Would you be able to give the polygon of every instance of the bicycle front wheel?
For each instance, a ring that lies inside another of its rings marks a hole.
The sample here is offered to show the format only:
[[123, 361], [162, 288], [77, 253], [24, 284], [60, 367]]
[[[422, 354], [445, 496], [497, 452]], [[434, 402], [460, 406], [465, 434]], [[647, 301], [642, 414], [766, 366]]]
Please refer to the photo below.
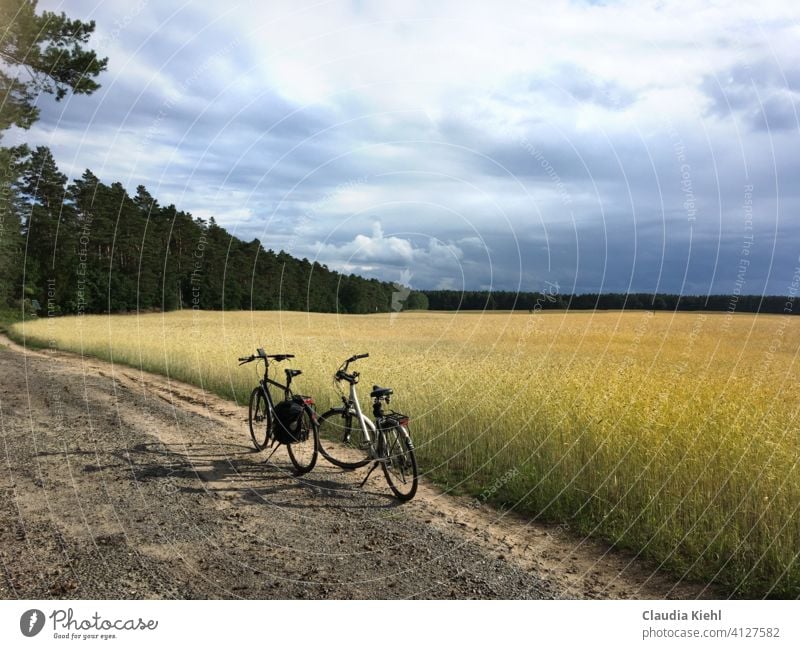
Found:
[[288, 445], [288, 452], [290, 459], [298, 474], [304, 474], [312, 470], [316, 463], [319, 444], [318, 427], [314, 419], [312, 411], [308, 408], [305, 408], [303, 413], [299, 430], [300, 441]]
[[322, 455], [331, 463], [341, 468], [351, 470], [362, 467], [370, 462], [370, 446], [355, 418], [346, 408], [333, 408], [319, 418], [319, 449]]
[[249, 404], [249, 415], [248, 419], [250, 432], [253, 444], [258, 451], [262, 450], [266, 447], [270, 440], [270, 436], [272, 420], [272, 415], [262, 388], [259, 386], [252, 391]]
[[418, 470], [412, 442], [408, 432], [400, 423], [392, 426], [380, 429], [380, 437], [382, 453], [382, 468], [389, 486], [398, 499], [405, 502], [411, 500], [416, 493], [418, 484]]

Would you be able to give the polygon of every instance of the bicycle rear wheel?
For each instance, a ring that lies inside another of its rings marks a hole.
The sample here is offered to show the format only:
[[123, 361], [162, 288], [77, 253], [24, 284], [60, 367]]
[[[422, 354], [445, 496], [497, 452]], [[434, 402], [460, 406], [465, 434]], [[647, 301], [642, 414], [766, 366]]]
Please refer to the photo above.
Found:
[[390, 488], [398, 499], [404, 502], [412, 499], [416, 493], [418, 484], [418, 470], [412, 442], [408, 431], [401, 424], [396, 424], [379, 430], [381, 454], [383, 459], [381, 463], [383, 471]]
[[249, 413], [248, 420], [251, 437], [256, 450], [263, 450], [267, 445], [271, 438], [272, 414], [263, 391], [260, 385], [252, 391], [249, 404]]
[[319, 418], [319, 449], [322, 455], [331, 463], [341, 468], [350, 470], [365, 466], [371, 460], [369, 443], [365, 438], [363, 432], [352, 414], [344, 408], [333, 408]]
[[300, 432], [303, 440], [288, 445], [288, 452], [290, 459], [298, 474], [303, 474], [312, 470], [316, 463], [319, 443], [318, 427], [309, 408], [305, 408], [301, 419]]

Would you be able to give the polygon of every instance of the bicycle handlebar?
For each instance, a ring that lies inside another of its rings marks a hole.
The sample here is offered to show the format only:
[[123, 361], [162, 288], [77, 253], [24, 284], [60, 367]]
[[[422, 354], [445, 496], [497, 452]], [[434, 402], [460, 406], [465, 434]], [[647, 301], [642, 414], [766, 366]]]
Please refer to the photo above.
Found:
[[359, 376], [359, 372], [354, 372], [349, 374], [345, 371], [340, 369], [335, 373], [334, 380], [338, 381], [345, 380], [349, 382], [354, 382]]
[[295, 357], [295, 354], [278, 354], [268, 355], [263, 352], [263, 350], [259, 349], [259, 355], [251, 355], [248, 357], [239, 357], [238, 359], [240, 366], [258, 359], [264, 359], [266, 362], [269, 358], [279, 362]]
[[351, 383], [357, 382], [359, 375], [358, 371], [350, 374], [347, 373], [348, 368], [350, 363], [354, 362], [357, 360], [369, 357], [369, 353], [360, 354], [354, 355], [346, 360], [342, 364], [336, 372], [334, 376], [334, 380], [337, 381], [345, 380]]

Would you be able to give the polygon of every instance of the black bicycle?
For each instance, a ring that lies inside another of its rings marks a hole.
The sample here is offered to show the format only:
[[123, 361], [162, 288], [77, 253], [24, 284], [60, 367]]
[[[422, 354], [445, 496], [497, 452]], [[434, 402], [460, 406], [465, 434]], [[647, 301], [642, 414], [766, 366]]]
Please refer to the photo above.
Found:
[[384, 412], [384, 404], [389, 404], [393, 389], [374, 385], [371, 393], [374, 422], [367, 418], [362, 412], [355, 387], [359, 379], [359, 372], [348, 372], [349, 364], [369, 356], [369, 354], [360, 354], [347, 359], [335, 373], [334, 380], [337, 385], [343, 381], [349, 384], [349, 394], [341, 396], [342, 406], [331, 409], [319, 418], [319, 450], [326, 459], [338, 467], [351, 470], [374, 463], [360, 485], [364, 485], [374, 469], [380, 465], [391, 490], [400, 501], [409, 501], [415, 496], [418, 484], [418, 470], [413, 445], [408, 428], [409, 416], [394, 411]]
[[[285, 368], [286, 384], [281, 384], [269, 377], [270, 360], [278, 363], [294, 357], [294, 354], [267, 354], [259, 347], [256, 354], [238, 359], [241, 365], [255, 361], [263, 361], [265, 366], [263, 377], [250, 395], [248, 420], [251, 437], [256, 450], [260, 451], [270, 446], [276, 446], [265, 462], [269, 460], [280, 445], [286, 445], [291, 462], [300, 475], [312, 470], [316, 463], [319, 444], [319, 432], [313, 397], [293, 394], [291, 387], [292, 379], [302, 374], [301, 370]], [[271, 386], [283, 392], [283, 400], [276, 404], [271, 392]]]

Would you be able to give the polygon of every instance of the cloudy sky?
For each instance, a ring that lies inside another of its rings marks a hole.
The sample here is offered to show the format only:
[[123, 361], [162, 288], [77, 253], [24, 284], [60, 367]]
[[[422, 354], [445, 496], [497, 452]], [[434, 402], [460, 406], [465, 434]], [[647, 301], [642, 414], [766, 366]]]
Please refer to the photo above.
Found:
[[194, 1], [186, 2], [47, 1], [38, 6], [97, 22], [93, 47], [110, 62], [95, 96], [42, 101], [42, 117], [27, 139], [51, 147], [63, 171], [75, 177], [90, 167], [103, 181], [146, 186], [158, 198], [204, 218], [213, 216], [237, 236], [346, 270], [425, 288], [540, 290], [555, 282], [563, 292], [606, 291], [787, 293], [800, 253], [800, 47], [800, 11], [796, 2], [553, 1], [541, 2]]

